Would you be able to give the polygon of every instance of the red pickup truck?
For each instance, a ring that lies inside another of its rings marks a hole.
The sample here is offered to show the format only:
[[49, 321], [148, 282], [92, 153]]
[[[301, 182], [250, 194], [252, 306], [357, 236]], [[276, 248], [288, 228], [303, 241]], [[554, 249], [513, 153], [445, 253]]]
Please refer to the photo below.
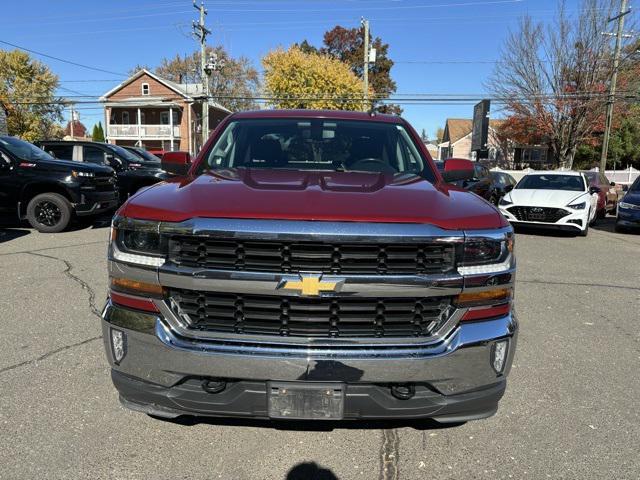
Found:
[[[232, 114], [220, 124], [183, 177], [158, 184], [132, 196], [114, 216], [108, 253], [110, 291], [102, 322], [106, 351], [120, 400], [126, 407], [160, 417], [191, 415], [293, 419], [432, 418], [441, 422], [460, 422], [493, 416], [502, 397], [515, 350], [518, 326], [512, 307], [515, 267], [513, 230], [496, 208], [474, 195], [445, 183], [415, 130], [400, 117], [351, 112], [281, 110]], [[187, 155], [174, 152], [164, 156], [166, 161], [187, 160]], [[463, 178], [466, 172], [443, 173], [449, 180]]]

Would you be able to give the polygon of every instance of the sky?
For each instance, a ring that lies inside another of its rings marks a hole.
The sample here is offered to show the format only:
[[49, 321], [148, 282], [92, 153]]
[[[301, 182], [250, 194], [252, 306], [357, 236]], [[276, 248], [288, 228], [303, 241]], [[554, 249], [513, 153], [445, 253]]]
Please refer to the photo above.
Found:
[[[204, 0], [208, 11], [206, 22], [213, 34], [207, 39], [210, 45], [222, 44], [233, 56], [247, 56], [259, 69], [261, 57], [273, 48], [307, 40], [315, 45], [321, 45], [323, 33], [338, 24], [349, 28], [358, 26], [362, 17], [369, 19], [372, 34], [390, 45], [389, 57], [396, 62], [391, 72], [399, 94], [486, 95], [486, 82], [496, 65], [501, 46], [510, 29], [517, 30], [518, 21], [525, 13], [541, 21], [553, 21], [558, 0]], [[105, 71], [96, 71], [34, 54], [60, 77], [60, 96], [101, 95], [125, 79], [128, 71], [137, 65], [157, 66], [164, 57], [188, 54], [200, 47], [190, 34], [191, 23], [199, 15], [191, 0], [58, 0], [33, 0], [26, 2], [3, 0], [3, 17], [0, 40], [44, 54]], [[467, 104], [403, 105], [404, 115], [418, 131], [425, 129], [428, 134], [443, 126], [446, 118], [471, 118], [474, 106]], [[104, 116], [99, 105], [77, 105], [81, 120], [89, 129]], [[569, 12], [576, 12], [578, 0], [566, 0]], [[14, 48], [0, 42], [0, 49]]]

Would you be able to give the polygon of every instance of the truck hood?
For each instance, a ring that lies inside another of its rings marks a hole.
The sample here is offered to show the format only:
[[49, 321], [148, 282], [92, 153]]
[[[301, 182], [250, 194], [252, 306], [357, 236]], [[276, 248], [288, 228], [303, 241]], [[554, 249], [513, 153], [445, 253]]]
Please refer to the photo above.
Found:
[[126, 217], [171, 222], [178, 222], [198, 217], [332, 221], [347, 221], [433, 224], [445, 229], [491, 229], [509, 225], [503, 216], [491, 205], [473, 194], [445, 186], [435, 186], [421, 177], [411, 174], [390, 174], [359, 172], [328, 172], [318, 171], [249, 169], [241, 168], [206, 173], [194, 178], [183, 178], [158, 184], [135, 195], [118, 212]]
[[547, 207], [552, 207], [561, 208], [578, 201], [582, 196], [584, 201], [588, 201], [589, 194], [586, 192], [559, 190], [527, 189], [513, 189], [505, 198], [515, 204], [513, 205]]

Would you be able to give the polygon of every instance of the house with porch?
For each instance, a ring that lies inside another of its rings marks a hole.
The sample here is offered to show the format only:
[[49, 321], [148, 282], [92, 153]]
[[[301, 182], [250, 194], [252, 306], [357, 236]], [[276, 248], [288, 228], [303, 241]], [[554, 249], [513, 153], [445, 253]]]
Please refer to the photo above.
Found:
[[[501, 138], [498, 134], [498, 130], [505, 120], [497, 119], [491, 119], [489, 124], [488, 143], [489, 158], [484, 163], [509, 168], [529, 168], [544, 169], [553, 166], [553, 157], [547, 145], [528, 145], [518, 144], [509, 139]], [[473, 123], [473, 119], [447, 118], [442, 141], [438, 146], [439, 159], [456, 158], [462, 158], [475, 159], [474, 154], [471, 150]]]
[[[205, 100], [202, 85], [177, 83], [163, 78], [147, 70], [143, 69], [103, 95], [100, 99], [104, 106], [105, 126], [105, 138], [108, 143], [124, 146], [139, 146], [148, 149], [155, 149], [169, 151], [187, 151], [194, 155], [202, 147], [202, 105]], [[231, 112], [221, 105], [208, 99], [210, 132]]]

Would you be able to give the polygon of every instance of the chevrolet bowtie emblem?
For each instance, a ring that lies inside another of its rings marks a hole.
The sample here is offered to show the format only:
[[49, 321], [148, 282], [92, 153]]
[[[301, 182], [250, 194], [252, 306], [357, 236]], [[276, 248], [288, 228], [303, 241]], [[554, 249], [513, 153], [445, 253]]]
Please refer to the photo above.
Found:
[[291, 280], [283, 279], [278, 286], [277, 289], [291, 290], [299, 292], [302, 296], [319, 296], [321, 292], [335, 292], [344, 281], [321, 281], [321, 275], [301, 275], [299, 280]]

